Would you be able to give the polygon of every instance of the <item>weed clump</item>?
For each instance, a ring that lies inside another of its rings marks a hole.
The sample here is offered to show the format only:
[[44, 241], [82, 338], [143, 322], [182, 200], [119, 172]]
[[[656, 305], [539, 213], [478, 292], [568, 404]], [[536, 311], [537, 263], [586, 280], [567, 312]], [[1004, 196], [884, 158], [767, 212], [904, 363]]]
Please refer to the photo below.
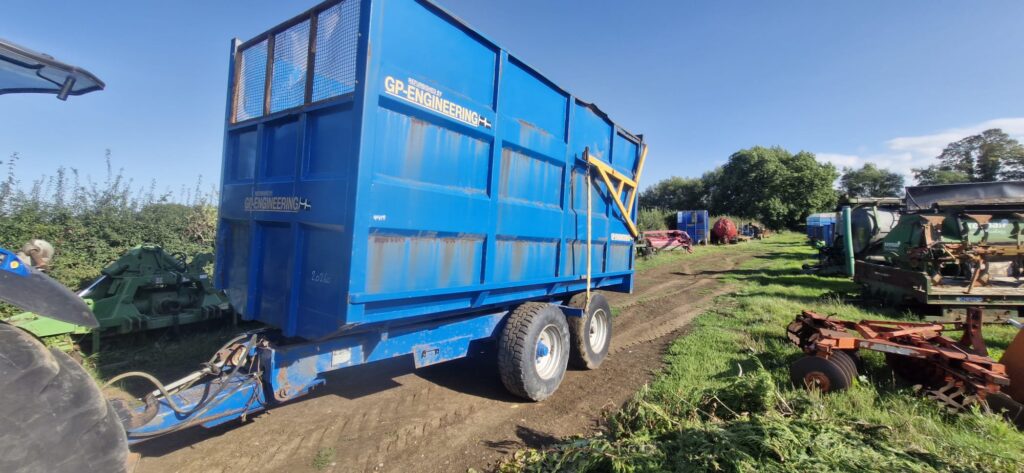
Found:
[[333, 464], [336, 452], [334, 448], [327, 447], [319, 449], [311, 461], [311, 466], [318, 471], [322, 471]]

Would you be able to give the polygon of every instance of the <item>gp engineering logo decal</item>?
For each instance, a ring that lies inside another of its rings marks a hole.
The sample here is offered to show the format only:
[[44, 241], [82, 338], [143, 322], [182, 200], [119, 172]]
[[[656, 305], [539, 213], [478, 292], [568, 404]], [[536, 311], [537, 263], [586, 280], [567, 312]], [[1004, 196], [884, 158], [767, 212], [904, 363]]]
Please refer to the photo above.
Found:
[[421, 107], [438, 113], [475, 127], [483, 126], [490, 129], [493, 125], [479, 113], [455, 103], [443, 97], [442, 92], [426, 84], [411, 78], [404, 82], [391, 76], [387, 76], [384, 81], [385, 93]]
[[246, 197], [244, 201], [244, 210], [247, 212], [277, 212], [294, 213], [305, 210], [311, 210], [312, 207], [308, 200], [297, 196], [274, 196], [272, 192], [262, 191], [256, 193], [252, 196]]

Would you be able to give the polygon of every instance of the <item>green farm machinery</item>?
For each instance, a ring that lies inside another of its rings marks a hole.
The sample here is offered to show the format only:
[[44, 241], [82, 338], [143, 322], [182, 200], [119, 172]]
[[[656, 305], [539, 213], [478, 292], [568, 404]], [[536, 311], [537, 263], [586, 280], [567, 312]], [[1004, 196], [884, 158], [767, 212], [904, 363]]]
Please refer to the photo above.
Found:
[[176, 328], [180, 326], [223, 317], [231, 314], [230, 306], [222, 293], [216, 290], [204, 268], [213, 261], [213, 255], [208, 253], [195, 255], [189, 261], [184, 253], [170, 254], [158, 246], [144, 245], [132, 249], [102, 270], [100, 276], [81, 290], [77, 295], [85, 300], [99, 322], [99, 328], [89, 328], [27, 312], [13, 316], [8, 322], [25, 330], [66, 350], [73, 348], [73, 339], [85, 338], [91, 342], [91, 351], [98, 351], [102, 337], [128, 334], [163, 328]]
[[1022, 272], [1024, 268], [1024, 182], [1005, 182], [911, 187], [907, 189], [906, 203], [895, 225], [882, 240], [878, 249], [855, 262], [854, 280], [882, 299], [893, 302], [919, 304], [941, 308], [944, 316], [962, 321], [967, 307], [976, 306], [984, 308], [986, 320], [994, 321], [1017, 316], [1024, 303]]
[[994, 182], [908, 187], [902, 203], [891, 199], [861, 199], [844, 206], [837, 215], [835, 238], [822, 249], [821, 271], [845, 272], [865, 288], [866, 294], [893, 304], [924, 306], [934, 312], [941, 311], [944, 319], [962, 321], [967, 307], [982, 307], [987, 321], [998, 321], [1018, 316], [1024, 304], [1024, 182]]

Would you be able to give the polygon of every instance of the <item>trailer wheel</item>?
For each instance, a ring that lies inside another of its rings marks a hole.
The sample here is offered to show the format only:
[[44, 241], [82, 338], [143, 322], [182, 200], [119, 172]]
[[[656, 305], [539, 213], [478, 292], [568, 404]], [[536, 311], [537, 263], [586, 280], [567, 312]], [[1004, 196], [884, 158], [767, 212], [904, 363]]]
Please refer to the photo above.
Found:
[[0, 471], [37, 472], [119, 472], [125, 470], [128, 451], [126, 435], [116, 414], [103, 397], [98, 387], [81, 366], [61, 351], [44, 347], [39, 341], [20, 329], [0, 322], [0, 417], [3, 421], [0, 431]]
[[816, 356], [805, 356], [792, 364], [790, 368], [791, 380], [795, 385], [807, 388], [816, 388], [824, 392], [829, 392], [847, 389], [853, 381], [847, 373], [837, 362]]
[[586, 293], [581, 293], [574, 296], [570, 301], [568, 305], [575, 308], [584, 309], [584, 314], [580, 317], [568, 317], [568, 322], [571, 342], [570, 359], [570, 364], [576, 368], [592, 370], [599, 367], [608, 353], [612, 336], [612, 323], [611, 310], [606, 298], [601, 294], [591, 294], [589, 307], [586, 301]]
[[552, 395], [561, 383], [565, 373], [569, 356], [569, 328], [565, 317], [561, 310], [551, 304], [530, 302], [522, 304], [513, 310], [507, 320], [499, 341], [498, 354], [499, 369], [503, 384], [514, 394], [535, 401], [540, 401]]

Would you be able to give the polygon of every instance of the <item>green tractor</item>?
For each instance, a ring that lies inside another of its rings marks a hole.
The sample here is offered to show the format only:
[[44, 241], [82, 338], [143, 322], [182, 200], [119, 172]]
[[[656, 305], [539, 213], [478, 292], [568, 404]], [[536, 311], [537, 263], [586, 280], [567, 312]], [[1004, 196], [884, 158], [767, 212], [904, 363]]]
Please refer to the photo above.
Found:
[[[1000, 182], [908, 187], [903, 208], [886, 215], [891, 219], [877, 218], [873, 221], [860, 224], [845, 210], [840, 232], [853, 238], [842, 237], [844, 252], [857, 255], [852, 260], [853, 279], [864, 286], [868, 292], [891, 303], [923, 305], [941, 310], [944, 319], [963, 320], [968, 306], [983, 306], [987, 320], [993, 321], [1016, 317], [1024, 306], [1024, 191], [1024, 182]], [[870, 225], [885, 227], [884, 232], [870, 232]]]
[[183, 253], [168, 254], [159, 246], [146, 245], [133, 248], [103, 269], [100, 276], [78, 293], [95, 315], [100, 325], [96, 328], [89, 328], [27, 312], [13, 316], [7, 321], [64, 350], [74, 349], [72, 340], [91, 333], [91, 352], [99, 350], [101, 337], [127, 334], [162, 328], [172, 327], [220, 318], [232, 314], [225, 296], [215, 289], [204, 268], [213, 261], [213, 256], [207, 253], [194, 256], [189, 262]]

